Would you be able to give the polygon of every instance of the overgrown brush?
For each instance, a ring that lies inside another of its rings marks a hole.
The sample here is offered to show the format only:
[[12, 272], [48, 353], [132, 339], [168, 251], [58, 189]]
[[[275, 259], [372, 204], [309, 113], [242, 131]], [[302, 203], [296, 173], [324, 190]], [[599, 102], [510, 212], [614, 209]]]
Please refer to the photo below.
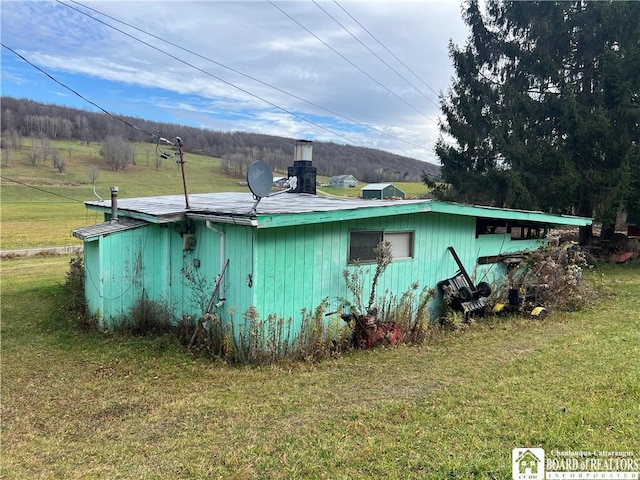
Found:
[[403, 342], [407, 344], [416, 345], [420, 345], [425, 341], [430, 324], [430, 313], [429, 304], [430, 300], [434, 298], [435, 290], [424, 287], [420, 291], [418, 282], [414, 282], [409, 289], [402, 294], [399, 299], [394, 295], [384, 296], [378, 301], [382, 305], [379, 313], [379, 317], [382, 322], [395, 322], [403, 334]]
[[595, 287], [583, 277], [583, 272], [589, 265], [583, 251], [575, 243], [560, 243], [557, 237], [550, 237], [548, 246], [532, 252], [528, 253], [522, 261], [508, 272], [507, 278], [498, 300], [506, 303], [509, 290], [517, 290], [522, 301], [537, 305], [543, 306], [548, 309], [569, 311], [578, 310], [594, 302], [598, 296]]
[[141, 336], [149, 335], [154, 336], [160, 336], [173, 331], [175, 320], [170, 308], [163, 302], [148, 299], [144, 293], [131, 308], [128, 314], [123, 315], [120, 322], [116, 325], [115, 330]]
[[466, 329], [472, 320], [472, 318], [467, 316], [461, 311], [455, 308], [454, 307], [455, 300], [454, 299], [450, 288], [444, 288], [442, 305], [439, 317], [438, 316], [437, 326], [445, 331], [458, 331]]
[[207, 355], [233, 363], [268, 364], [283, 360], [316, 360], [344, 350], [347, 344], [345, 330], [333, 320], [326, 321], [324, 313], [327, 305], [326, 298], [310, 315], [306, 308], [302, 310], [301, 325], [298, 334], [292, 334], [293, 318], [286, 319], [273, 315], [268, 315], [265, 319], [261, 319], [256, 308], [252, 306], [244, 312], [242, 322], [235, 322], [232, 315], [231, 319], [223, 324], [219, 316], [210, 313], [200, 318], [195, 328], [187, 328], [193, 321], [188, 317], [184, 318], [178, 330], [190, 333], [181, 335], [181, 341], [186, 344], [186, 339], [190, 338], [188, 346], [194, 353]]
[[376, 309], [378, 321], [382, 323], [395, 323], [402, 333], [402, 341], [407, 344], [420, 345], [425, 341], [430, 324], [430, 314], [429, 303], [435, 294], [435, 290], [424, 287], [418, 294], [419, 285], [416, 281], [399, 297], [387, 291], [382, 297], [378, 298], [376, 294], [377, 284], [380, 277], [393, 260], [391, 242], [383, 241], [376, 248], [376, 268], [372, 280], [371, 287], [366, 308], [364, 307], [363, 286], [363, 272], [359, 266], [351, 270], [345, 269], [343, 275], [347, 289], [351, 294], [351, 299], [341, 298], [342, 303], [356, 316], [370, 313], [374, 311], [374, 305], [380, 305], [380, 309]]
[[69, 262], [69, 269], [65, 277], [64, 289], [67, 295], [67, 301], [65, 306], [65, 310], [68, 318], [80, 329], [84, 331], [93, 331], [97, 329], [99, 321], [98, 315], [89, 315], [86, 301], [85, 290], [85, 271], [83, 257], [80, 255], [71, 258]]

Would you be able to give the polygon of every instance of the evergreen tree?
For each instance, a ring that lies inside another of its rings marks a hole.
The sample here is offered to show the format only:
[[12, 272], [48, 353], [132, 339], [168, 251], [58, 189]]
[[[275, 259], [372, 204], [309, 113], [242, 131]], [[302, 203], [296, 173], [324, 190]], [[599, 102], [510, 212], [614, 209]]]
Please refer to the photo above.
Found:
[[[612, 227], [618, 210], [639, 208], [640, 180], [640, 2], [509, 2], [501, 0], [488, 0], [482, 12], [477, 0], [471, 0], [465, 7], [465, 20], [472, 33], [463, 49], [451, 44], [450, 53], [456, 72], [453, 87], [440, 99], [444, 116], [436, 152], [441, 161], [443, 178], [450, 186], [449, 194], [464, 201], [520, 208], [540, 209], [551, 212], [595, 216], [605, 227]], [[583, 240], [591, 234], [587, 228]]]

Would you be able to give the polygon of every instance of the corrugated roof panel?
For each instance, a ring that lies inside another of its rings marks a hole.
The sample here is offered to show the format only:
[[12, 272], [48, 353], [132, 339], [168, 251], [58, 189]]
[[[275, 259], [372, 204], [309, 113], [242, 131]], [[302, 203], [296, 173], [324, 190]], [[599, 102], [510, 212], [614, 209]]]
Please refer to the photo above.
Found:
[[84, 241], [94, 239], [101, 236], [105, 236], [114, 233], [141, 227], [149, 223], [143, 221], [124, 218], [116, 222], [107, 222], [74, 230], [72, 232], [73, 236]]

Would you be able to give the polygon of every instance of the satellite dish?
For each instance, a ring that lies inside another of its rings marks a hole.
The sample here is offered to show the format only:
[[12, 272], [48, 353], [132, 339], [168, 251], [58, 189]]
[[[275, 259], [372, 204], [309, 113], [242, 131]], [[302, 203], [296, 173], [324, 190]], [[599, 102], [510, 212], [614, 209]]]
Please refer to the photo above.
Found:
[[255, 161], [247, 168], [247, 183], [255, 199], [255, 203], [250, 211], [255, 215], [257, 205], [263, 197], [275, 196], [275, 195], [292, 191], [295, 191], [297, 184], [297, 177], [293, 176], [288, 178], [285, 183], [286, 189], [270, 194], [273, 183], [273, 174], [269, 165], [262, 161]]
[[257, 199], [268, 196], [271, 190], [273, 183], [273, 176], [272, 171], [269, 165], [262, 161], [256, 161], [249, 165], [247, 172], [247, 182], [250, 190]]

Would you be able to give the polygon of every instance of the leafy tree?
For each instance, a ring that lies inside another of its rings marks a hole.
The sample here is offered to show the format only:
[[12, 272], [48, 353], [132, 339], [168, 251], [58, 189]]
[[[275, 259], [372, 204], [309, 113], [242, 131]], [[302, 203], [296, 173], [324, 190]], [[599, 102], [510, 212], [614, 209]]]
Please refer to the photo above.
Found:
[[[450, 44], [450, 53], [456, 72], [453, 87], [440, 99], [444, 116], [436, 152], [441, 161], [443, 178], [451, 187], [439, 190], [440, 196], [451, 196], [464, 201], [520, 208], [534, 208], [552, 212], [594, 216], [606, 227], [612, 226], [619, 209], [634, 207], [640, 192], [640, 2], [527, 2], [488, 0], [482, 12], [477, 0], [472, 0], [466, 5], [464, 18], [472, 33], [463, 48]], [[592, 233], [587, 229], [582, 232], [584, 241]]]

